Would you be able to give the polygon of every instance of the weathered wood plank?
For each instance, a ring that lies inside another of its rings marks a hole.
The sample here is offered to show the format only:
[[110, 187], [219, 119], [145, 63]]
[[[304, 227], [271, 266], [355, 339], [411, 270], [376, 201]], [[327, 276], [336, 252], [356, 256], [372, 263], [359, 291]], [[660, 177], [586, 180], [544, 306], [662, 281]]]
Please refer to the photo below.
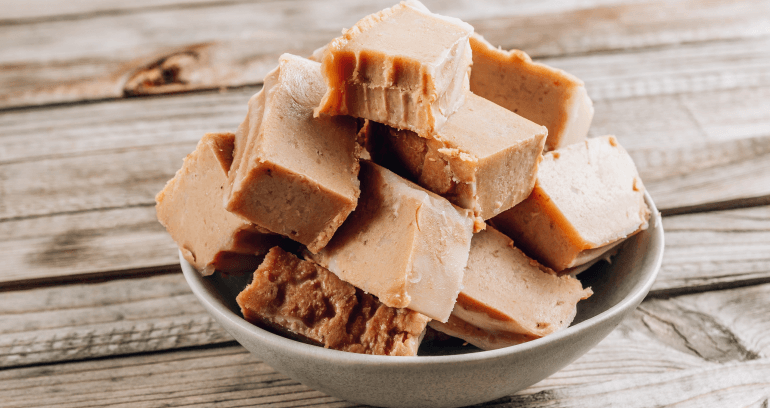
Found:
[[[657, 153], [664, 156], [668, 155], [681, 157], [688, 156], [686, 165], [680, 168], [677, 172], [688, 171], [683, 174], [674, 174], [657, 179], [653, 177], [644, 182], [656, 202], [662, 203], [659, 207], [664, 210], [690, 206], [717, 201], [735, 200], [749, 197], [770, 196], [770, 136], [732, 142], [710, 143], [690, 149], [684, 148], [665, 150]], [[645, 177], [645, 170], [660, 174], [664, 173], [656, 169], [644, 168], [641, 173]], [[713, 159], [698, 162], [696, 158], [704, 156]], [[710, 161], [712, 166], [707, 167]]]
[[163, 9], [193, 7], [200, 7], [225, 2], [214, 0], [136, 0], [131, 2], [88, 0], [62, 2], [54, 0], [39, 0], [32, 3], [24, 0], [4, 0], [4, 12], [0, 19], [0, 24], [22, 24], [34, 22], [69, 19], [83, 19], [100, 15], [108, 14], [133, 13], [145, 11], [149, 9]]
[[[731, 400], [739, 395], [750, 403], [758, 400], [767, 392], [770, 376], [770, 343], [767, 336], [770, 324], [766, 318], [770, 305], [765, 301], [770, 293], [770, 284], [645, 301], [637, 311], [594, 349], [563, 370], [516, 396], [497, 402], [515, 406], [549, 402], [550, 406], [594, 406], [610, 393], [614, 401], [637, 401], [641, 396], [654, 394], [655, 399], [643, 398], [644, 406], [654, 403], [704, 404]], [[0, 372], [0, 396], [7, 406], [75, 406], [88, 401], [102, 405], [144, 404], [154, 407], [169, 403], [181, 405], [202, 405], [220, 403], [232, 406], [303, 401], [303, 405], [320, 405], [340, 402], [305, 387], [276, 372], [237, 346], [213, 348], [7, 369]], [[106, 293], [94, 303], [106, 303], [108, 317], [112, 306], [127, 301], [129, 314], [140, 304], [136, 298], [160, 298], [166, 289], [176, 293], [178, 289], [168, 276], [161, 285], [145, 285], [134, 289], [142, 293], [131, 292], [116, 301], [109, 300]], [[57, 312], [50, 310], [66, 298], [56, 299], [62, 292], [51, 293], [53, 299], [40, 309], [24, 299], [14, 311], [30, 308], [40, 315]], [[75, 297], [72, 313], [85, 312], [87, 300]], [[179, 302], [186, 297], [179, 293]]]
[[652, 289], [653, 295], [662, 295], [684, 291], [700, 291], [735, 285], [745, 284], [757, 281], [770, 282], [770, 206], [736, 210], [665, 217], [663, 223], [666, 239], [666, 246], [661, 271]]
[[[72, 18], [88, 18], [102, 14], [134, 13], [143, 12], [154, 9], [180, 9], [194, 7], [207, 8], [247, 2], [248, 0], [139, 0], [128, 3], [114, 0], [83, 0], [68, 2], [64, 4], [55, 0], [40, 0], [33, 4], [22, 0], [4, 0], [7, 6], [3, 18], [0, 22], [19, 24], [35, 21]], [[528, 15], [546, 13], [554, 13], [603, 6], [619, 5], [630, 2], [627, 0], [586, 0], [566, 2], [559, 0], [518, 0], [516, 4], [515, 14]], [[479, 15], [491, 17], [506, 10], [510, 11], [510, 6], [493, 2], [487, 2], [477, 10], [469, 10], [466, 4], [455, 2], [438, 2], [434, 0], [425, 0], [425, 4], [434, 9], [440, 7], [443, 13], [453, 15], [459, 12], [476, 12], [475, 18], [480, 18]], [[376, 7], [386, 7], [396, 3], [383, 2], [366, 6], [376, 12]]]
[[89, 277], [125, 276], [150, 270], [157, 272], [167, 270], [169, 266], [179, 265], [176, 245], [157, 220], [153, 206], [134, 207], [104, 210], [7, 221], [0, 223], [0, 252], [4, 257], [4, 263], [0, 270], [0, 288], [5, 289], [33, 284], [40, 281], [52, 281]]
[[152, 205], [155, 196], [182, 165], [182, 158], [195, 149], [195, 142], [159, 145], [139, 149], [118, 149], [91, 155], [59, 157], [27, 162], [21, 162], [0, 166], [0, 191], [3, 195], [0, 204], [0, 219], [17, 219], [71, 212], [144, 205]]
[[[348, 0], [319, 3], [305, 0], [287, 2], [229, 3], [199, 7], [148, 9], [140, 13], [97, 14], [85, 19], [43, 21], [35, 23], [0, 26], [0, 108], [121, 97], [125, 94], [151, 94], [258, 84], [283, 51], [306, 55], [338, 34], [341, 27], [348, 27], [367, 13], [389, 6], [393, 2], [382, 0], [364, 7]], [[592, 1], [582, 7], [558, 5], [556, 1], [543, 6], [491, 2], [485, 3], [427, 2], [435, 11], [465, 19], [478, 26], [478, 31], [507, 48], [521, 48], [535, 56], [558, 55], [618, 50], [696, 42], [767, 37], [770, 32], [767, 3], [760, 0], [735, 3], [727, 0], [704, 3], [686, 0], [679, 2], [652, 1], [602, 5]], [[707, 79], [692, 79], [680, 74], [667, 79], [654, 76], [596, 87], [596, 98], [664, 88], [734, 86], [733, 80], [767, 83], [765, 64], [755, 54], [752, 69], [739, 69], [735, 75], [715, 73]], [[575, 68], [577, 75], [590, 74], [590, 68], [566, 61], [553, 61], [554, 65]], [[732, 63], [738, 65], [747, 58], [740, 51], [733, 53]], [[607, 57], [592, 65], [617, 64], [617, 58]], [[653, 73], [657, 65], [648, 66]]]
[[115, 280], [103, 283], [66, 285], [42, 289], [7, 292], [0, 297], [0, 312], [3, 316], [0, 326], [0, 367], [6, 368], [15, 366], [78, 360], [115, 355], [121, 355], [223, 343], [233, 340], [209, 315], [195, 299], [181, 274], [173, 274], [146, 278]]
[[748, 88], [767, 85], [770, 78], [766, 68], [770, 60], [767, 45], [770, 41], [766, 36], [755, 39], [685, 44], [676, 46], [580, 56], [570, 56], [542, 59], [541, 61], [572, 73], [585, 81], [589, 95], [595, 100], [615, 99], [666, 94], [693, 93], [724, 89]]
[[770, 397], [770, 358], [756, 361], [729, 364], [714, 367], [657, 374], [642, 377], [622, 378], [600, 383], [588, 383], [561, 389], [546, 389], [535, 394], [515, 396], [503, 402], [505, 407], [576, 407], [612, 406], [635, 407], [666, 406], [688, 407], [745, 406], [766, 406]]
[[173, 143], [188, 143], [194, 145], [206, 132], [233, 131], [246, 116], [248, 98], [261, 88], [233, 89], [223, 93], [214, 92], [198, 93], [180, 96], [132, 99], [72, 106], [62, 106], [0, 113], [0, 165], [7, 163], [27, 162], [47, 158], [60, 158], [70, 156], [86, 156], [101, 152], [142, 148]]

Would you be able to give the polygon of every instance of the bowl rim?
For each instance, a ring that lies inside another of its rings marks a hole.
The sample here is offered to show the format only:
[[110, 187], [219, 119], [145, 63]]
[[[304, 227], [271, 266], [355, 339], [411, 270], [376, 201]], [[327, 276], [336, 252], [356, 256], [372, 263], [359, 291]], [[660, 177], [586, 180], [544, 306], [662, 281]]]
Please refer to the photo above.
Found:
[[208, 309], [259, 339], [269, 348], [291, 349], [291, 352], [307, 357], [354, 365], [370, 364], [404, 366], [440, 366], [448, 364], [479, 362], [498, 359], [511, 354], [521, 353], [550, 343], [557, 342], [589, 327], [598, 325], [621, 314], [629, 308], [640, 303], [649, 292], [660, 270], [664, 249], [664, 237], [661, 216], [648, 192], [645, 191], [645, 200], [650, 210], [649, 229], [654, 233], [650, 240], [659, 240], [660, 248], [654, 255], [653, 270], [642, 284], [639, 289], [624, 298], [615, 305], [593, 317], [547, 336], [517, 345], [498, 349], [452, 355], [430, 356], [387, 356], [360, 354], [325, 348], [296, 341], [270, 332], [248, 322], [210, 294], [204, 286], [204, 277], [190, 264], [183, 257], [179, 250], [180, 263], [185, 278], [194, 294]]

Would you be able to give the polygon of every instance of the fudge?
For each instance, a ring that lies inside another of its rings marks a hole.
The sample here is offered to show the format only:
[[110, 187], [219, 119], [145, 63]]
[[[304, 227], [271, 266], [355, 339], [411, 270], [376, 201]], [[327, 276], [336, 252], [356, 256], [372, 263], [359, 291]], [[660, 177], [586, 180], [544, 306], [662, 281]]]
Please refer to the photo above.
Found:
[[593, 105], [581, 80], [561, 70], [538, 63], [534, 63], [526, 53], [518, 50], [504, 51], [492, 46], [480, 35], [474, 34], [470, 40], [473, 56], [473, 67], [470, 83], [471, 91], [534, 122], [547, 127], [548, 135], [545, 147], [547, 151], [585, 140], [594, 112]]
[[529, 196], [535, 182], [537, 169], [548, 130], [485, 99], [468, 92], [464, 105], [451, 116], [440, 130], [429, 138], [424, 138], [408, 130], [400, 130], [385, 126], [373, 126], [375, 138], [383, 138], [372, 154], [385, 162], [397, 157], [409, 175], [410, 179], [461, 207], [473, 210], [475, 215], [486, 220], [512, 207]]
[[407, 307], [437, 320], [447, 321], [461, 287], [463, 271], [467, 261], [474, 223], [471, 212], [454, 206], [445, 199], [420, 187], [373, 163], [362, 160], [360, 174], [362, 191], [358, 206], [324, 249], [310, 257], [342, 279], [376, 296], [386, 305], [399, 308]]
[[156, 210], [158, 219], [176, 242], [184, 258], [204, 275], [211, 275], [217, 270], [224, 273], [235, 274], [254, 270], [259, 263], [260, 257], [281, 241], [281, 237], [227, 212], [222, 205], [222, 197], [232, 159], [234, 135], [226, 133], [208, 133], [200, 140], [195, 151], [186, 157], [182, 167], [156, 197]]
[[577, 301], [588, 298], [592, 293], [590, 289], [583, 289], [579, 280], [567, 275], [559, 276], [553, 271], [539, 264], [514, 247], [512, 240], [493, 228], [489, 227], [484, 231], [474, 234], [463, 280], [463, 290], [459, 295], [448, 323], [432, 322], [431, 327], [450, 335], [461, 338], [483, 349], [494, 349], [508, 346], [539, 338], [569, 326], [576, 314]]
[[[240, 167], [246, 152], [250, 152], [254, 150], [254, 144], [259, 132], [264, 111], [265, 101], [265, 86], [249, 99], [247, 115], [235, 132], [233, 153], [232, 158], [232, 164], [228, 176], [228, 182], [225, 186], [224, 190], [224, 204], [227, 205], [227, 201], [231, 194], [234, 182], [238, 175], [241, 174]], [[273, 84], [278, 73], [276, 69], [267, 74], [266, 80]]]
[[316, 111], [317, 115], [348, 115], [368, 119], [402, 129], [408, 129], [422, 135], [432, 134], [441, 127], [448, 117], [461, 106], [469, 84], [470, 68], [472, 60], [469, 38], [474, 31], [470, 25], [459, 20], [434, 14], [417, 1], [407, 1], [364, 18], [329, 44], [323, 56], [322, 69], [329, 88]]
[[318, 104], [326, 89], [320, 70], [320, 63], [284, 53], [279, 60], [279, 66], [266, 77], [263, 90], [250, 101], [249, 114], [238, 131], [231, 187], [224, 204], [227, 210], [270, 231], [284, 235], [306, 246], [310, 251], [315, 252], [322, 248], [356, 205], [360, 191], [357, 176], [359, 167], [358, 160], [361, 148], [356, 142], [357, 126], [355, 119], [344, 116], [313, 118], [313, 110]]
[[530, 256], [554, 270], [559, 271], [587, 263], [601, 256], [615, 244], [642, 229], [646, 228], [650, 213], [644, 201], [644, 187], [632, 159], [614, 136], [604, 136], [546, 153], [538, 171], [538, 179], [530, 196], [520, 204], [492, 219], [490, 223], [513, 239], [517, 246]]
[[302, 260], [278, 247], [274, 247], [267, 254], [264, 261], [254, 273], [253, 280], [236, 298], [245, 319], [252, 323], [269, 327], [310, 343], [338, 350], [367, 354], [415, 356], [429, 318], [414, 311], [385, 306], [373, 296], [364, 292], [341, 280], [326, 269], [310, 261]]

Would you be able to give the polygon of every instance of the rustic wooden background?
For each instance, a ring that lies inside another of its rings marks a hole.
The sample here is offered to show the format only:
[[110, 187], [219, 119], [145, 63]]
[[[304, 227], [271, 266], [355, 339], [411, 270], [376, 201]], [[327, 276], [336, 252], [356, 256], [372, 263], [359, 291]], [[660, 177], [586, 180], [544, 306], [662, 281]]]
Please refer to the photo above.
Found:
[[[155, 218], [154, 197], [206, 131], [233, 131], [245, 114], [247, 101], [283, 51], [306, 56], [364, 15], [391, 5], [395, 1], [309, 0], [271, 1], [212, 0], [56, 1], [1, 0], [0, 5], [0, 260], [0, 407], [56, 406], [347, 406], [345, 402], [314, 391], [271, 369], [234, 342], [198, 305], [180, 273], [175, 246]], [[564, 69], [583, 79], [597, 110], [590, 135], [615, 134], [633, 156], [649, 191], [663, 212], [667, 246], [660, 276], [644, 304], [599, 346], [557, 374], [520, 393], [490, 404], [511, 407], [590, 407], [617, 404], [634, 408], [658, 405], [768, 407], [770, 403], [770, 2], [766, 0], [731, 1], [569, 0], [424, 1], [432, 10], [469, 21], [495, 45], [526, 50], [537, 60]]]

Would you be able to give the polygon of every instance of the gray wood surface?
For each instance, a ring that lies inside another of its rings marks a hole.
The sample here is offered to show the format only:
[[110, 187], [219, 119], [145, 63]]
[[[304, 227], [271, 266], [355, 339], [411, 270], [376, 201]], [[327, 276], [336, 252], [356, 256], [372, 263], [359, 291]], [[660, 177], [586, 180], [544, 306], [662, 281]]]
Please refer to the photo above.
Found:
[[63, 361], [70, 361], [215, 344], [233, 341], [231, 337], [213, 320], [197, 301], [180, 274], [142, 278], [114, 280], [102, 283], [71, 285], [4, 293], [0, 298], [0, 311], [4, 316], [0, 325], [0, 368]]
[[[295, 0], [282, 2], [225, 2], [199, 3], [197, 7], [131, 7], [83, 2], [79, 12], [58, 6], [62, 16], [74, 14], [80, 17], [36, 19], [45, 8], [36, 5], [16, 6], [19, 23], [0, 25], [0, 106], [9, 107], [121, 97], [126, 94], [151, 94], [258, 84], [281, 53], [290, 52], [305, 56], [337, 35], [342, 27], [349, 27], [369, 11], [388, 7], [392, 2], [381, 0], [364, 5], [348, 0], [324, 1]], [[509, 48], [522, 48], [536, 57], [583, 53], [617, 51], [685, 43], [718, 41], [765, 37], [770, 33], [770, 25], [764, 17], [770, 6], [761, 0], [736, 3], [726, 0], [708, 2], [688, 1], [669, 2], [665, 1], [625, 2], [615, 0], [570, 3], [558, 2], [453, 2], [425, 1], [434, 11], [468, 20], [494, 43]], [[698, 84], [708, 86], [709, 80], [695, 80]], [[115, 12], [97, 13], [101, 9]]]
[[[666, 299], [650, 299], [595, 348], [564, 369], [516, 396], [497, 402], [522, 406], [587, 406], [625, 403], [640, 407], [658, 404], [683, 404], [687, 406], [701, 406], [705, 403], [740, 401], [745, 404], [766, 399], [770, 376], [770, 342], [768, 338], [770, 305], [766, 300], [770, 293], [770, 284], [719, 291], [712, 291]], [[88, 401], [102, 405], [118, 405], [142, 402], [145, 406], [225, 404], [240, 406], [251, 404], [296, 403], [320, 405], [339, 401], [309, 389], [276, 372], [236, 345], [219, 347], [8, 369], [0, 372], [0, 398], [12, 407], [35, 406], [77, 406]], [[609, 389], [617, 394], [608, 397]]]
[[[351, 406], [280, 375], [236, 344], [199, 306], [180, 273], [175, 245], [154, 217], [154, 197], [205, 132], [234, 130], [245, 114], [247, 101], [283, 51], [306, 55], [366, 14], [394, 3], [382, 0], [368, 4], [347, 0], [314, 1], [172, 0], [121, 2], [113, 0], [41, 1], [4, 0], [0, 14], [0, 256], [0, 407], [64, 406]], [[508, 407], [683, 406], [770, 406], [770, 171], [770, 4], [766, 1], [690, 0], [424, 1], [432, 10], [468, 20], [495, 45], [523, 49], [540, 61], [567, 70], [584, 80], [597, 112], [589, 135], [615, 134], [632, 155], [653, 198], [665, 214], [666, 250], [658, 280], [642, 306], [594, 349], [558, 373], [520, 393], [489, 404]]]

